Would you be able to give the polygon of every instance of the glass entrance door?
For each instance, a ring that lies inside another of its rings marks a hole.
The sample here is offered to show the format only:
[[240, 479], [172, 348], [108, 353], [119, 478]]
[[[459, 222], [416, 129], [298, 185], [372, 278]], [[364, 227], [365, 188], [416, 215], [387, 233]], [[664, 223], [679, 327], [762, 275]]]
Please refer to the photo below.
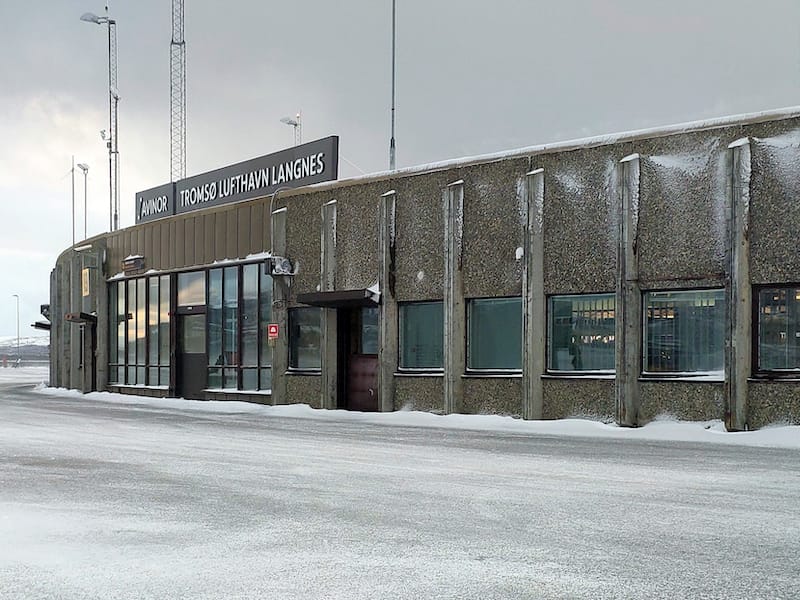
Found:
[[203, 399], [203, 391], [206, 387], [206, 367], [207, 363], [206, 344], [206, 314], [179, 314], [178, 319], [177, 383], [177, 396], [189, 399]]

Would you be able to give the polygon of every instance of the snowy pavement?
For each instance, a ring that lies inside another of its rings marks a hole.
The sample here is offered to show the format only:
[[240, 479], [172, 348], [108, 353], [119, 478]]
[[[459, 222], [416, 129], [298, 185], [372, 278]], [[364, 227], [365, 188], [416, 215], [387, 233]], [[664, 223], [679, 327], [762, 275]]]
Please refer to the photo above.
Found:
[[796, 598], [800, 568], [800, 458], [797, 426], [734, 435], [722, 433], [717, 423], [691, 424], [662, 421], [636, 431], [582, 420], [535, 424], [497, 417], [448, 417], [406, 412], [378, 415], [229, 403], [203, 403], [19, 387], [46, 379], [46, 371], [0, 375], [0, 598]]

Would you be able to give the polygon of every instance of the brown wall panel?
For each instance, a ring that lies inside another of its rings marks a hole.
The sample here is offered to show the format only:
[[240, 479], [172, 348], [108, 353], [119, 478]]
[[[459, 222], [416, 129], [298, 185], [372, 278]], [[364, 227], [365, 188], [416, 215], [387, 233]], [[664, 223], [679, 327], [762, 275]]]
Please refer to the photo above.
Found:
[[197, 264], [195, 256], [195, 227], [196, 217], [189, 217], [185, 220], [184, 241], [184, 250], [185, 254], [184, 258], [186, 266]]
[[194, 264], [205, 264], [208, 260], [205, 255], [205, 245], [204, 241], [205, 233], [205, 219], [201, 216], [196, 216], [194, 224]]
[[237, 232], [238, 222], [235, 209], [228, 209], [225, 213], [227, 223], [225, 237], [225, 253], [223, 257], [224, 258], [232, 259], [237, 257], [238, 249], [238, 230]]
[[185, 219], [180, 219], [176, 220], [175, 243], [175, 266], [182, 267], [186, 265], [185, 258], [185, 248], [184, 244], [185, 226]]
[[169, 235], [169, 222], [162, 220], [159, 224], [159, 239], [160, 241], [158, 251], [159, 252], [161, 269], [165, 269], [170, 266], [169, 243], [170, 238]]
[[216, 215], [215, 213], [210, 213], [204, 216], [204, 246], [205, 262], [212, 262], [215, 256], [214, 252], [216, 235], [215, 227]]
[[263, 202], [256, 202], [251, 206], [250, 231], [250, 253], [258, 253], [268, 249], [267, 241], [268, 237], [265, 233], [265, 224], [264, 217], [265, 211]]
[[237, 256], [242, 258], [246, 256], [250, 253], [249, 249], [250, 245], [249, 227], [250, 213], [250, 203], [245, 203], [236, 208], [237, 224]]

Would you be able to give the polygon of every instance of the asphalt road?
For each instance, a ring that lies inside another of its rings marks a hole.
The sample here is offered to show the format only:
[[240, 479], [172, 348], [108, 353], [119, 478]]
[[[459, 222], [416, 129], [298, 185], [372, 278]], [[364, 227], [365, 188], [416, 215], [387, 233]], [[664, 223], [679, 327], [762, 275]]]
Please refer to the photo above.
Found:
[[687, 598], [800, 598], [800, 455], [799, 451], [709, 444], [628, 441], [373, 425], [338, 419], [267, 418], [252, 413], [228, 414], [100, 402], [74, 396], [50, 397], [16, 386], [0, 386], [0, 598], [393, 598]]

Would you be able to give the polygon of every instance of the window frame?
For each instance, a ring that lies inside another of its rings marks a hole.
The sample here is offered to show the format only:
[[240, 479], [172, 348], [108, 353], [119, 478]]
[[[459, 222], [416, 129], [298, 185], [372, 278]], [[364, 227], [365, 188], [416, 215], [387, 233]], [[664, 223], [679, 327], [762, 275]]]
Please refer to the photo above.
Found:
[[[483, 297], [465, 298], [465, 353], [464, 357], [465, 373], [468, 375], [490, 375], [494, 374], [511, 375], [518, 375], [522, 373], [523, 369], [523, 351], [525, 342], [523, 331], [524, 317], [523, 319], [524, 305], [522, 296], [491, 296]], [[519, 332], [520, 337], [519, 354], [519, 367], [470, 367], [470, 355], [472, 324], [473, 318], [472, 313], [473, 307], [477, 303], [488, 303], [509, 300], [519, 300]]]
[[[647, 380], [660, 379], [695, 378], [718, 382], [724, 381], [726, 368], [726, 358], [725, 347], [726, 337], [724, 333], [728, 310], [727, 303], [727, 290], [723, 287], [701, 287], [697, 288], [674, 288], [641, 290], [641, 353], [640, 358], [641, 362], [640, 377]], [[720, 343], [722, 354], [722, 368], [717, 370], [672, 371], [646, 371], [648, 355], [648, 295], [662, 293], [698, 293], [700, 292], [722, 292], [720, 301], [724, 303], [722, 321], [723, 334]]]
[[[751, 375], [754, 379], [769, 380], [800, 380], [800, 366], [791, 368], [779, 369], [761, 368], [761, 308], [760, 299], [761, 293], [768, 290], [783, 291], [794, 291], [798, 310], [800, 310], [800, 302], [797, 298], [797, 294], [800, 290], [800, 283], [790, 282], [792, 283], [781, 283], [759, 284], [752, 286], [752, 316], [751, 329], [752, 333], [751, 364]], [[797, 342], [798, 354], [800, 354], [800, 341]]]
[[[397, 317], [397, 372], [403, 374], [443, 374], [444, 370], [444, 300], [432, 299], [434, 300], [419, 300], [398, 302]], [[436, 367], [432, 366], [426, 367], [412, 367], [403, 365], [403, 316], [405, 307], [412, 306], [424, 305], [437, 305], [441, 306], [442, 320], [441, 342], [442, 356], [441, 366]]]
[[[557, 377], [603, 377], [616, 376], [616, 319], [617, 315], [616, 298], [616, 292], [609, 292], [569, 293], [561, 294], [551, 294], [546, 297], [545, 364], [545, 374]], [[553, 328], [555, 315], [553, 308], [554, 299], [573, 298], [585, 298], [590, 296], [599, 297], [608, 297], [614, 301], [613, 311], [614, 315], [614, 366], [609, 369], [559, 369], [552, 366], [553, 356]]]
[[[236, 370], [236, 388], [204, 388], [211, 393], [260, 393], [271, 392], [273, 360], [271, 347], [267, 344], [267, 322], [274, 322], [272, 307], [273, 302], [272, 277], [265, 273], [264, 259], [238, 261], [223, 265], [213, 264], [107, 279], [109, 303], [108, 307], [109, 343], [115, 343], [116, 353], [108, 352], [109, 386], [171, 388], [174, 384], [173, 377], [175, 366], [171, 356], [175, 350], [175, 316], [191, 304], [178, 304], [178, 290], [177, 279], [180, 274], [199, 274], [205, 282], [204, 311], [208, 308], [210, 288], [209, 282], [210, 274], [214, 269], [236, 270], [236, 355], [241, 358], [243, 339], [243, 280], [246, 266], [257, 267], [256, 314], [259, 329], [256, 338], [257, 364], [243, 364], [229, 365], [231, 370]], [[158, 311], [158, 357], [152, 357], [150, 329], [151, 295], [151, 282], [158, 279], [159, 308], [163, 283], [167, 282], [168, 305], [164, 324], [169, 324], [166, 332], [161, 330], [163, 314]], [[131, 343], [136, 344], [137, 338], [130, 340], [130, 326], [136, 330], [138, 314], [133, 308], [128, 292], [132, 285], [136, 297], [135, 307], [139, 311], [138, 290], [143, 286], [144, 305], [141, 309], [144, 316], [143, 360], [139, 363], [138, 348], [134, 346], [135, 362], [129, 365], [128, 354]], [[249, 369], [256, 372], [256, 389], [243, 389], [245, 369]], [[168, 344], [165, 362], [161, 362], [162, 344], [165, 340]], [[158, 381], [152, 382], [151, 371], [157, 369]], [[209, 338], [209, 321], [206, 317], [206, 344]], [[139, 377], [139, 369], [143, 370], [143, 381]], [[206, 369], [207, 384], [209, 366]], [[120, 300], [123, 311], [120, 315]]]
[[[321, 374], [322, 366], [322, 355], [323, 349], [322, 344], [323, 308], [312, 306], [294, 306], [287, 309], [287, 343], [288, 349], [287, 372], [291, 374], [307, 374], [316, 375]], [[318, 343], [319, 353], [319, 366], [309, 367], [301, 367], [292, 364], [293, 360], [293, 344], [297, 338], [292, 334], [293, 328], [293, 320], [292, 315], [297, 314], [298, 311], [317, 311], [319, 318], [319, 339]]]

